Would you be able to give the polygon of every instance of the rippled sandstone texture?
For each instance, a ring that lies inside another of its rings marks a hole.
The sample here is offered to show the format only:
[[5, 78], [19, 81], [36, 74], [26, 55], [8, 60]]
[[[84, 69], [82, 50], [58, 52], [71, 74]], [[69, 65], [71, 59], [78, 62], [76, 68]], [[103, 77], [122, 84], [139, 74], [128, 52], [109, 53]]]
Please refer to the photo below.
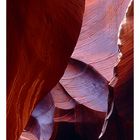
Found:
[[[12, 89], [16, 88], [19, 76], [23, 76], [22, 80], [31, 80], [31, 86], [28, 91], [27, 87], [28, 84], [23, 82], [19, 91], [19, 97], [26, 98], [24, 105], [18, 102], [16, 105], [17, 111], [21, 112], [19, 118], [19, 125], [23, 117], [27, 120], [22, 122], [25, 124], [29, 118], [29, 114], [39, 100], [41, 100], [34, 110], [26, 128], [26, 132], [23, 132], [20, 138], [21, 139], [27, 138], [40, 139], [44, 137], [47, 140], [52, 136], [54, 136], [50, 139], [63, 139], [64, 133], [71, 134], [67, 129], [71, 125], [75, 125], [73, 129], [80, 139], [90, 140], [97, 139], [100, 133], [102, 134], [104, 140], [108, 139], [112, 140], [125, 139], [132, 139], [133, 115], [132, 111], [133, 95], [133, 41], [133, 3], [125, 14], [130, 0], [112, 0], [114, 1], [106, 0], [100, 1], [90, 0], [86, 0], [85, 5], [85, 9], [81, 31], [76, 45], [76, 37], [72, 35], [74, 31], [78, 35], [77, 31], [72, 28], [67, 29], [67, 27], [72, 27], [72, 25], [61, 26], [53, 28], [51, 28], [53, 23], [53, 18], [49, 17], [48, 10], [52, 9], [47, 1], [49, 8], [44, 10], [47, 18], [40, 18], [40, 14], [38, 15], [41, 23], [47, 22], [52, 30], [47, 30], [43, 35], [41, 31], [35, 36], [36, 32], [32, 29], [31, 37], [35, 38], [34, 42], [37, 47], [31, 47], [33, 42], [31, 40], [27, 40], [29, 44], [25, 50], [21, 51], [23, 55], [19, 57], [21, 62], [25, 65], [17, 65], [16, 77], [12, 82]], [[66, 47], [63, 48], [64, 43], [66, 46], [66, 41], [70, 42], [72, 38], [75, 39], [76, 46], [69, 62], [68, 59], [72, 50], [67, 54]], [[48, 55], [44, 53], [44, 49], [47, 50], [47, 44], [44, 48], [42, 43], [37, 43], [41, 41], [49, 43], [46, 37], [50, 37], [50, 33], [52, 36], [52, 40], [50, 47], [48, 47], [52, 51]], [[114, 102], [115, 106], [107, 114], [107, 108], [110, 108], [108, 101], [111, 98], [108, 98], [109, 93], [114, 93]], [[68, 34], [69, 40], [63, 40], [65, 36], [61, 36], [60, 31], [54, 38], [53, 34], [57, 32], [60, 28], [65, 33], [72, 33]], [[117, 45], [119, 29], [122, 21], [126, 14], [126, 20], [122, 25], [119, 36], [121, 42], [121, 46]], [[30, 25], [31, 29], [37, 26], [33, 26], [31, 19], [24, 25]], [[57, 129], [57, 135], [52, 134], [53, 124]], [[31, 63], [26, 67], [25, 67], [30, 57], [34, 65]], [[45, 26], [38, 26], [38, 30], [48, 28]], [[25, 106], [29, 108], [23, 109], [25, 113], [24, 115], [20, 108]], [[57, 43], [55, 48], [56, 49], [52, 49], [52, 44]], [[123, 55], [121, 59], [119, 58], [120, 50]], [[70, 18], [64, 16], [66, 21], [70, 21]], [[112, 78], [113, 78], [119, 81], [112, 83]], [[44, 97], [44, 95], [48, 94], [53, 97], [48, 99], [48, 95]], [[65, 4], [58, 4], [65, 8], [66, 1]], [[107, 84], [109, 84], [114, 87], [110, 89]], [[42, 62], [38, 64], [42, 67], [38, 67], [36, 62]], [[65, 67], [66, 69], [64, 75], [62, 76]], [[69, 9], [63, 9], [70, 13]], [[12, 99], [12, 95], [12, 91], [9, 99]], [[103, 120], [108, 118], [105, 122], [103, 125]], [[82, 11], [80, 11], [81, 18], [82, 20]], [[52, 16], [55, 18], [60, 14]], [[63, 43], [62, 47], [57, 45]], [[27, 90], [27, 97], [25, 94], [26, 88]], [[24, 77], [27, 73], [29, 77]], [[45, 83], [45, 79], [50, 81]], [[50, 94], [48, 89], [52, 89]], [[28, 100], [33, 101], [33, 103], [28, 102]], [[52, 62], [50, 57], [54, 58]], [[103, 126], [102, 133], [101, 132], [102, 124]], [[76, 7], [80, 7], [78, 3]], [[27, 51], [29, 47], [31, 51]], [[67, 69], [66, 67], [66, 63], [68, 63]], [[38, 92], [38, 96], [34, 94]], [[77, 23], [79, 20], [77, 16]], [[59, 78], [61, 80], [57, 83]], [[22, 127], [20, 131], [26, 126]], [[24, 42], [25, 38], [21, 41]], [[55, 60], [54, 64], [51, 63]], [[29, 71], [25, 71], [26, 68]], [[61, 51], [61, 56], [60, 53], [60, 47]], [[26, 74], [23, 75], [24, 71]], [[42, 82], [39, 80], [43, 79]], [[54, 105], [55, 107], [55, 113], [54, 110]], [[57, 70], [52, 68], [57, 68]]]

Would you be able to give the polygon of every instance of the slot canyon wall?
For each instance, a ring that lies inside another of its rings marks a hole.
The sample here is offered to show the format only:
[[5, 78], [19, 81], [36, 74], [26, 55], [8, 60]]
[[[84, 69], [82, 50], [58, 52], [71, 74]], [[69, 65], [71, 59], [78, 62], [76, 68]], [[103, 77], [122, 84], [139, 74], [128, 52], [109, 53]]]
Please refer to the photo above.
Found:
[[[129, 0], [104, 0], [100, 1], [92, 0], [72, 0], [66, 1], [48, 0], [36, 1], [8, 0], [7, 3], [7, 140], [70, 140], [91, 140], [95, 139], [110, 140], [133, 140], [133, 1]], [[118, 39], [121, 42], [118, 44]]]

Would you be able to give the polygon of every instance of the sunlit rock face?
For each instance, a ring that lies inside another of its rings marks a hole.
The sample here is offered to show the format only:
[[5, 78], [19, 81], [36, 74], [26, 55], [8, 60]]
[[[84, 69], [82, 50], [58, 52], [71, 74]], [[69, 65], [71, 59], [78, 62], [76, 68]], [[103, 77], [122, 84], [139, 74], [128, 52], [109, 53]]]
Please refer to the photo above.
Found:
[[71, 59], [67, 67], [63, 76], [60, 81], [60, 82], [65, 89], [72, 98], [80, 104], [82, 104], [87, 107], [93, 110], [104, 112], [107, 112], [107, 106], [109, 90], [108, 89], [108, 82], [94, 69], [86, 64], [81, 62], [74, 59]]
[[85, 6], [85, 11], [80, 35], [74, 51], [72, 55], [72, 57], [79, 60], [91, 65], [97, 70], [109, 81], [113, 78], [114, 75], [113, 70], [115, 65], [117, 65], [118, 61], [119, 49], [117, 44], [118, 40], [118, 34], [120, 25], [123, 19], [128, 6], [130, 0], [104, 0], [100, 1], [96, 0], [87, 0]]
[[[8, 47], [7, 54], [8, 68], [7, 75], [8, 83], [7, 110], [8, 140], [70, 140], [68, 139], [85, 140], [102, 139], [107, 140], [128, 139], [132, 140], [133, 114], [133, 99], [132, 101], [133, 93], [133, 37], [133, 3], [129, 0], [103, 0], [99, 1], [93, 0], [78, 0], [62, 1], [58, 2], [54, 0], [40, 1], [42, 2], [35, 1], [32, 5], [32, 0], [16, 2], [9, 0], [8, 5]], [[128, 132], [130, 136], [126, 136]], [[118, 45], [118, 40], [121, 43]]]

